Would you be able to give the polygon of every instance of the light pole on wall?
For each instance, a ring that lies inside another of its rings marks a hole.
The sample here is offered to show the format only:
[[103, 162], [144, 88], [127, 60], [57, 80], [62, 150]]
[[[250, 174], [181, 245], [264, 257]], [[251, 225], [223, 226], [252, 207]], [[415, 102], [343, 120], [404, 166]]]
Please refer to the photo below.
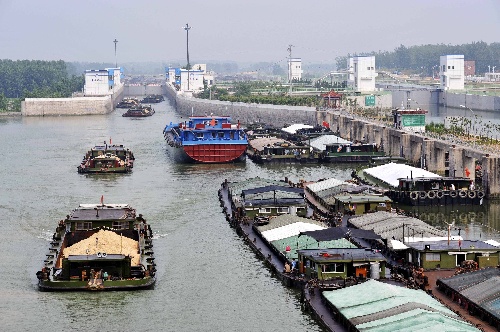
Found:
[[471, 122], [472, 131], [474, 131], [476, 118], [474, 111], [470, 108], [464, 105], [458, 105], [462, 108], [465, 108], [469, 110], [470, 110], [471, 114], [472, 112], [473, 120]]

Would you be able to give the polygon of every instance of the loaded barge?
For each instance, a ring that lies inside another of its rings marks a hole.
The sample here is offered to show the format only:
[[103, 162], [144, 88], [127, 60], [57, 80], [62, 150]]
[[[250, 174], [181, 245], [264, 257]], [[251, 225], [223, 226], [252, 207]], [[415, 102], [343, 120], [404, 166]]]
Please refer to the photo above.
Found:
[[109, 146], [105, 141], [103, 145], [97, 145], [90, 150], [85, 154], [81, 163], [77, 168], [79, 173], [128, 173], [132, 171], [135, 158], [132, 152], [127, 147], [127, 149], [122, 145], [111, 145], [111, 139]]
[[41, 270], [37, 272], [38, 288], [43, 291], [79, 291], [148, 289], [154, 286], [156, 279], [155, 275], [156, 269], [152, 239], [153, 235], [150, 226], [140, 214], [136, 217], [136, 210], [126, 204], [103, 204], [101, 199], [101, 204], [82, 204], [63, 220], [60, 221], [52, 237], [49, 250]]

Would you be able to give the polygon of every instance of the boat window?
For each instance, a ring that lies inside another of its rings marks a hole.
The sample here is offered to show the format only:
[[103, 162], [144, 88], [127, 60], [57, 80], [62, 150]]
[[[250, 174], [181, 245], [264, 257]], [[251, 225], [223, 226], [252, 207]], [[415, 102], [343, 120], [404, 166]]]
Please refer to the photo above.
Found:
[[216, 133], [214, 132], [212, 132], [212, 138], [216, 138]]
[[344, 272], [344, 263], [333, 263], [331, 264], [323, 265], [323, 272], [335, 272], [340, 273]]
[[425, 260], [428, 261], [440, 261], [440, 254], [438, 253], [426, 253], [425, 256]]
[[266, 214], [271, 213], [271, 208], [260, 208], [259, 211], [259, 213]]
[[129, 229], [129, 222], [127, 221], [113, 221], [112, 226], [112, 228], [117, 229]]
[[234, 132], [230, 132], [230, 136], [229, 134], [231, 140], [234, 139]]
[[224, 132], [218, 132], [218, 137], [220, 138], [224, 138]]
[[88, 230], [92, 229], [92, 222], [76, 222], [75, 230]]
[[289, 208], [287, 207], [278, 207], [278, 213], [289, 213]]
[[204, 137], [204, 134], [202, 133], [196, 133], [196, 138], [201, 139], [205, 138]]

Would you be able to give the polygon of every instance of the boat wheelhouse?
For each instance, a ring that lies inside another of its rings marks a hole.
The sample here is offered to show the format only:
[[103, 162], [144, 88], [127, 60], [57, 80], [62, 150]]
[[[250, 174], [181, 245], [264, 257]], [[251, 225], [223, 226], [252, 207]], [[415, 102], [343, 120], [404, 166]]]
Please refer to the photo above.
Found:
[[127, 204], [103, 204], [101, 199], [101, 204], [82, 204], [63, 220], [60, 221], [50, 243], [50, 247], [42, 268], [37, 274], [39, 289], [45, 291], [76, 291], [99, 290], [123, 290], [144, 289], [153, 287], [156, 280], [155, 276], [156, 268], [154, 257], [151, 227], [141, 215], [136, 216], [136, 210]]
[[326, 144], [323, 156], [323, 160], [329, 162], [367, 162], [371, 161], [375, 157], [381, 157], [385, 155], [383, 151], [379, 150], [379, 147], [375, 144], [351, 143], [332, 143], [330, 144]]
[[176, 148], [175, 150], [180, 152], [180, 159], [184, 161], [190, 161], [202, 163], [223, 163], [236, 161], [244, 159], [244, 153], [248, 143], [247, 136], [240, 126], [239, 121], [236, 125], [231, 123], [231, 118], [227, 116], [191, 116], [188, 121], [177, 123], [171, 123], [166, 126], [163, 131], [164, 136], [169, 146]]
[[79, 173], [127, 173], [131, 172], [135, 158], [132, 152], [124, 147], [123, 145], [109, 145], [104, 142], [104, 145], [98, 145], [94, 147], [86, 153], [81, 163], [77, 168]]

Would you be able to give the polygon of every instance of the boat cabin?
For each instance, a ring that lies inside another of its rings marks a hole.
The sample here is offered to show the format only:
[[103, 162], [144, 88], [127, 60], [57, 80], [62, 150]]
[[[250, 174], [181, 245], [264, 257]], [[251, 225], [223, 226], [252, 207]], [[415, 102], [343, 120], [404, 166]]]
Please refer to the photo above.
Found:
[[345, 279], [351, 277], [363, 279], [369, 278], [376, 279], [385, 278], [385, 273], [386, 259], [380, 252], [371, 249], [357, 248], [342, 248], [340, 249], [310, 249], [298, 250], [298, 264], [300, 273], [304, 274], [309, 278], [316, 278], [320, 280], [337, 279]]

